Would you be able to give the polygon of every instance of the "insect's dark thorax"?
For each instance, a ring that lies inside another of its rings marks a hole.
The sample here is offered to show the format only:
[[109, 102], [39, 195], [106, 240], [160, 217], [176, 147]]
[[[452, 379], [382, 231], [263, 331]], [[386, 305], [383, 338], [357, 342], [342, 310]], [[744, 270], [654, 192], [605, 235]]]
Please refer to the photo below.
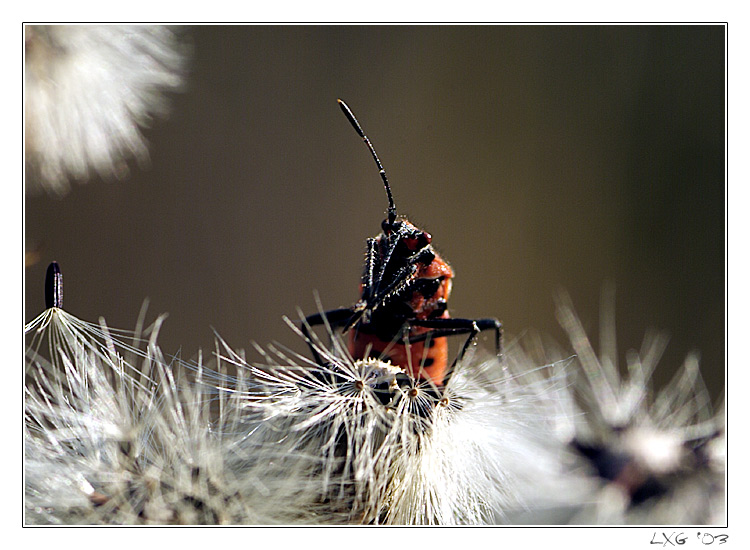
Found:
[[[437, 253], [429, 264], [419, 263], [406, 292], [393, 296], [376, 307], [350, 331], [349, 342], [350, 352], [355, 359], [364, 359], [366, 355], [387, 359], [410, 372], [416, 378], [429, 378], [440, 384], [447, 366], [447, 339], [442, 337], [411, 343], [408, 347], [403, 343], [396, 341], [406, 321], [448, 318], [447, 303], [451, 288], [453, 273], [452, 269]], [[391, 264], [383, 269], [380, 285], [387, 284], [389, 279], [400, 267], [398, 258], [391, 258]], [[411, 337], [431, 331], [425, 328], [412, 327], [409, 333]], [[379, 254], [376, 261], [383, 262], [383, 248], [380, 241], [382, 234], [378, 239]], [[360, 291], [365, 289], [361, 284]], [[376, 269], [382, 268], [377, 264]]]

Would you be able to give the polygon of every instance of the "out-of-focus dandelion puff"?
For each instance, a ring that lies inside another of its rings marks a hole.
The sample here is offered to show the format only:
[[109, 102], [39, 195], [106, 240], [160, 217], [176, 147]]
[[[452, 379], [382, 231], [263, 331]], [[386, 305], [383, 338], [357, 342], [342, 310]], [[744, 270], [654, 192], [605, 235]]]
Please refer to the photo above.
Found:
[[701, 379], [697, 354], [690, 354], [671, 382], [654, 395], [650, 380], [666, 345], [666, 338], [654, 336], [645, 339], [640, 353], [632, 351], [627, 354], [626, 374], [621, 373], [618, 366], [613, 313], [613, 290], [609, 287], [604, 301], [601, 328], [601, 353], [597, 356], [567, 296], [561, 297], [558, 306], [558, 316], [572, 343], [580, 367], [577, 379], [573, 386], [581, 414], [568, 416], [578, 420], [570, 428], [573, 433], [572, 445], [588, 462], [591, 476], [600, 480], [601, 488], [598, 495], [572, 521], [578, 523], [619, 524], [725, 524], [725, 447], [723, 413], [714, 413], [709, 395]]
[[188, 53], [180, 28], [163, 26], [79, 25], [25, 26], [25, 65], [26, 85], [25, 108], [25, 138], [27, 169], [27, 189], [44, 188], [52, 194], [61, 195], [67, 192], [70, 179], [86, 180], [92, 170], [104, 177], [123, 177], [127, 172], [127, 160], [133, 158], [141, 164], [148, 163], [148, 150], [140, 128], [150, 124], [154, 116], [164, 116], [169, 109], [165, 92], [179, 90], [183, 84]]
[[[256, 453], [270, 453], [264, 464], [284, 460], [291, 474], [279, 469], [272, 474], [274, 487], [306, 488], [297, 496], [310, 515], [299, 508], [301, 520], [318, 523], [416, 524], [482, 524], [506, 521], [505, 512], [538, 504], [550, 505], [556, 497], [576, 498], [575, 476], [563, 477], [566, 449], [553, 434], [555, 414], [564, 414], [564, 407], [558, 407], [558, 395], [564, 395], [564, 378], [558, 373], [527, 377], [513, 372], [494, 356], [485, 360], [468, 353], [445, 388], [411, 378], [403, 369], [374, 359], [352, 360], [343, 344], [331, 333], [332, 343], [312, 342], [324, 363], [320, 366], [303, 357], [275, 349], [271, 353], [261, 350], [267, 360], [266, 366], [251, 365], [225, 345], [221, 360], [234, 366], [246, 384], [253, 385], [242, 390], [245, 430]], [[551, 372], [562, 368], [562, 363], [547, 367]]]

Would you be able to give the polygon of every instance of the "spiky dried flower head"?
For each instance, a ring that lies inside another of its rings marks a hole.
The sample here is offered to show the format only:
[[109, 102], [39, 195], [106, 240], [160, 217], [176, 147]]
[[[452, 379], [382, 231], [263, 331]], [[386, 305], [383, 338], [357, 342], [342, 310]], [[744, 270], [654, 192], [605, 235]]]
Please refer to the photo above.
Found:
[[709, 394], [703, 383], [696, 354], [689, 354], [670, 383], [657, 392], [652, 388], [651, 378], [666, 346], [666, 338], [657, 336], [646, 337], [640, 353], [628, 352], [625, 374], [621, 372], [618, 363], [613, 315], [614, 289], [609, 285], [605, 291], [601, 328], [602, 350], [598, 357], [567, 296], [561, 296], [558, 306], [558, 317], [574, 348], [579, 366], [577, 379], [573, 385], [576, 403], [582, 413], [572, 429], [572, 446], [587, 459], [593, 475], [601, 480], [602, 488], [599, 498], [581, 513], [579, 520], [587, 523], [638, 524], [723, 523], [725, 490], [724, 473], [724, 423], [722, 414], [714, 412]]
[[43, 187], [52, 194], [61, 195], [69, 189], [69, 179], [86, 180], [92, 170], [104, 177], [123, 177], [127, 172], [127, 160], [132, 158], [142, 164], [148, 162], [148, 152], [145, 140], [139, 128], [148, 126], [154, 117], [167, 114], [168, 104], [165, 92], [179, 90], [183, 84], [188, 52], [177, 28], [149, 25], [34, 25], [25, 27], [26, 123], [25, 129], [27, 166], [30, 170], [27, 184], [29, 188]]

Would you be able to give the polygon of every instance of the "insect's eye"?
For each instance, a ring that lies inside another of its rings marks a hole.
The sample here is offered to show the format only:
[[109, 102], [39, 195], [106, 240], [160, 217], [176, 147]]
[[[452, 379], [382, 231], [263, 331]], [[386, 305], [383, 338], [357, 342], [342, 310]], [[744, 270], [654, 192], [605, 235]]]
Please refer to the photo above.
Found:
[[421, 231], [415, 235], [406, 237], [403, 238], [404, 243], [409, 250], [412, 251], [420, 250], [426, 246], [431, 243], [431, 234]]
[[417, 237], [405, 237], [404, 236], [403, 241], [405, 245], [410, 251], [416, 251], [419, 244], [419, 238]]

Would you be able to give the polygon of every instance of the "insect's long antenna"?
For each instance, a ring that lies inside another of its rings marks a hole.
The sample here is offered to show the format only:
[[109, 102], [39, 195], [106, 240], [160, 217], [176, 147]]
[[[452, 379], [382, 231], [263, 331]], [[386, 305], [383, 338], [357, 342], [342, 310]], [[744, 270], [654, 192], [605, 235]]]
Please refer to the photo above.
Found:
[[397, 213], [389, 183], [384, 169], [376, 153], [374, 148], [369, 139], [364, 133], [360, 125], [348, 105], [342, 100], [338, 98], [338, 102], [342, 110], [358, 134], [367, 145], [375, 161], [384, 184], [388, 198], [389, 204], [387, 212], [388, 218], [388, 223], [392, 225], [395, 221]]

